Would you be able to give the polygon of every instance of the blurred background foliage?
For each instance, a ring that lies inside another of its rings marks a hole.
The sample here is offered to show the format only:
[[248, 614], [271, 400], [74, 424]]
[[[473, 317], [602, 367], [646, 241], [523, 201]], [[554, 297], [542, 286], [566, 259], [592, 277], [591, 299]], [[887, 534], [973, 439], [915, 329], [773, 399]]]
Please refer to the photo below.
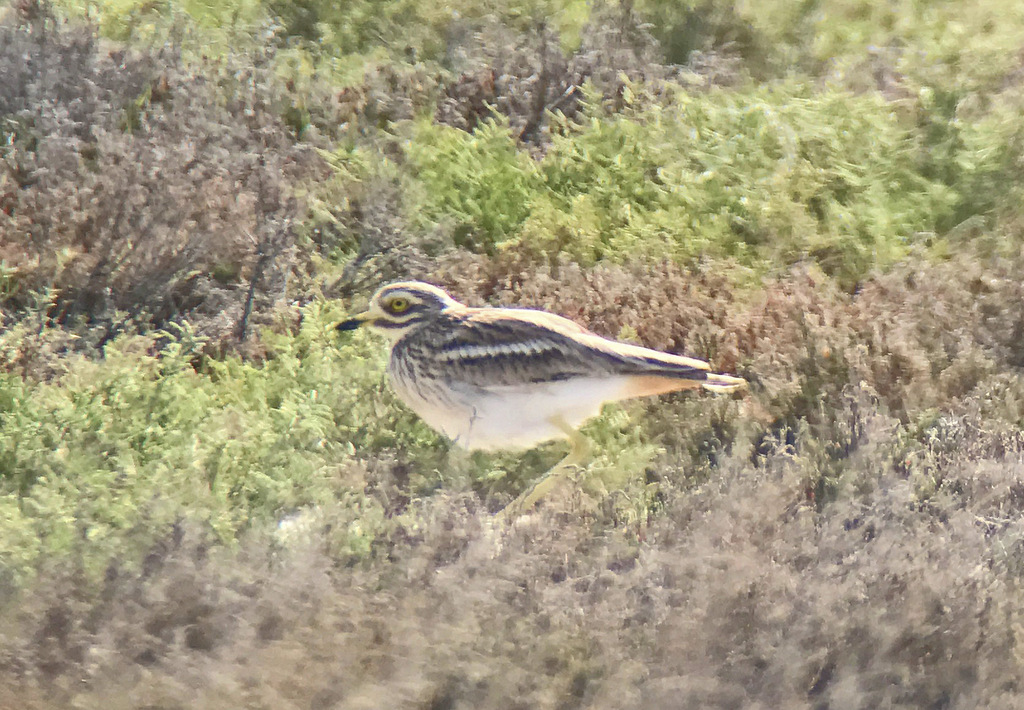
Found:
[[[251, 701], [298, 707], [526, 707], [1008, 707], [1019, 701], [1024, 428], [1023, 9], [1016, 2], [619, 0], [461, 0], [435, 4], [405, 0], [13, 0], [0, 9], [0, 615], [0, 706], [221, 707]], [[594, 461], [528, 525], [496, 538], [489, 517], [561, 457], [558, 443], [525, 453], [469, 456], [454, 449], [396, 400], [385, 383], [385, 345], [364, 334], [338, 335], [332, 326], [386, 280], [426, 278], [469, 303], [537, 307], [567, 315], [602, 334], [701, 357], [751, 381], [747, 399], [673, 397], [612, 407], [586, 430], [596, 442]], [[247, 686], [240, 659], [252, 652], [266, 679]], [[312, 667], [319, 681], [296, 688], [289, 678]]]

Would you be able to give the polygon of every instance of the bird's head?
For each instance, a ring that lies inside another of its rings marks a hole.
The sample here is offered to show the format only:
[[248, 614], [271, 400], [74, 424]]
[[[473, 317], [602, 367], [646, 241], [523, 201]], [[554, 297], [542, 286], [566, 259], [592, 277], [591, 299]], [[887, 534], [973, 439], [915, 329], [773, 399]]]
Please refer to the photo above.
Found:
[[339, 324], [336, 328], [341, 331], [352, 330], [362, 326], [366, 326], [395, 342], [411, 331], [435, 318], [445, 309], [460, 305], [441, 288], [422, 282], [408, 281], [392, 283], [379, 289], [371, 299], [367, 310]]

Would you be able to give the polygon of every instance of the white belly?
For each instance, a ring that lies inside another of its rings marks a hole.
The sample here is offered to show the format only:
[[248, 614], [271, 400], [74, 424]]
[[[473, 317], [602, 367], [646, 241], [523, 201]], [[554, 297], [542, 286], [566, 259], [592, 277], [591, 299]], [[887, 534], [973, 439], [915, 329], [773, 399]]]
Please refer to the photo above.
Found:
[[488, 388], [454, 388], [446, 391], [448, 402], [442, 405], [434, 397], [430, 402], [393, 380], [396, 392], [426, 423], [465, 449], [488, 451], [529, 448], [549, 440], [567, 438], [567, 433], [551, 421], [559, 418], [574, 429], [587, 420], [599, 414], [603, 403], [621, 399], [626, 386], [625, 378], [578, 378], [550, 383]]

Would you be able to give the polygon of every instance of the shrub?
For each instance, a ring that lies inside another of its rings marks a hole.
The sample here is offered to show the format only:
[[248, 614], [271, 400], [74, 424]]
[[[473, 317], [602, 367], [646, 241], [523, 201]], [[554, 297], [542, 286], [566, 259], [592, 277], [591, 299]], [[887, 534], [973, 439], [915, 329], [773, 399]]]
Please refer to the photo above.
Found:
[[419, 191], [418, 210], [430, 222], [454, 221], [464, 244], [486, 251], [514, 244], [552, 258], [561, 253], [584, 264], [641, 254], [686, 262], [705, 257], [728, 257], [758, 269], [812, 258], [845, 285], [851, 285], [875, 267], [890, 265], [907, 254], [910, 245], [971, 216], [987, 216], [994, 202], [977, 194], [976, 186], [1009, 177], [1012, 160], [992, 148], [1015, 144], [1012, 135], [977, 131], [978, 141], [957, 139], [938, 154], [918, 138], [892, 108], [876, 98], [829, 92], [814, 95], [777, 88], [743, 93], [719, 91], [677, 98], [672, 106], [634, 110], [606, 118], [592, 113], [578, 122], [568, 122], [536, 164], [515, 152], [513, 137], [498, 123], [483, 126], [471, 135], [420, 123], [407, 157]]
[[[1021, 453], [1024, 448], [1024, 257], [1019, 252], [1020, 133], [1015, 48], [1020, 22], [998, 0], [977, 8], [835, 1], [798, 5], [534, 0], [504, 6], [466, 1], [443, 7], [391, 3], [90, 3], [89, 11], [116, 45], [58, 21], [47, 3], [17, 2], [0, 21], [0, 583], [0, 707], [597, 707], [1012, 707], [1020, 704]], [[339, 335], [332, 326], [382, 281], [410, 276], [435, 281], [469, 304], [532, 306], [568, 316], [602, 334], [702, 358], [751, 382], [746, 397], [672, 395], [610, 407], [585, 430], [596, 443], [593, 460], [507, 530], [491, 516], [561, 456], [563, 443], [496, 455], [461, 455], [396, 400], [383, 378], [385, 344], [366, 334]], [[221, 333], [256, 332], [246, 349], [222, 348]]]
[[414, 142], [410, 144], [408, 154], [410, 170], [421, 192], [422, 219], [437, 221], [452, 220], [455, 224], [456, 241], [463, 245], [487, 251], [510, 239], [529, 213], [531, 200], [541, 185], [535, 164], [528, 156], [518, 151], [506, 125], [490, 122], [471, 134], [444, 127], [418, 123]]
[[265, 78], [258, 67], [236, 76], [226, 67], [204, 76], [188, 73], [171, 50], [150, 54], [104, 51], [90, 30], [43, 23], [0, 26], [0, 73], [8, 84], [0, 93], [0, 120], [4, 121], [0, 191], [5, 206], [0, 218], [0, 256], [6, 268], [5, 306], [26, 307], [34, 291], [54, 291], [52, 316], [62, 323], [91, 325], [102, 343], [127, 326], [158, 326], [188, 314], [211, 334], [220, 336], [244, 331], [255, 300], [259, 312], [281, 299], [295, 255], [292, 224], [301, 211], [289, 185], [316, 173], [315, 157], [296, 144], [275, 114], [271, 90], [259, 87]]
[[739, 57], [746, 71], [764, 81], [797, 74], [837, 79], [858, 91], [878, 91], [894, 99], [914, 96], [921, 87], [941, 87], [957, 92], [987, 95], [1003, 92], [1018, 69], [1015, 53], [1024, 38], [1024, 22], [1016, 6], [1003, 0], [990, 0], [970, 9], [955, 2], [929, 7], [912, 2], [898, 2], [881, 5], [865, 0], [830, 0], [812, 5], [785, 2], [747, 3], [719, 3], [706, 0], [638, 0], [630, 4], [643, 22], [648, 22], [668, 63], [685, 64], [701, 52], [725, 51]]
[[[201, 357], [202, 342], [188, 329], [159, 343], [154, 336], [121, 336], [105, 347], [103, 360], [70, 359], [61, 375], [43, 383], [5, 372], [0, 383], [0, 489], [19, 510], [7, 539], [16, 541], [31, 533], [31, 546], [6, 549], [2, 564], [9, 574], [24, 575], [43, 557], [68, 553], [80, 535], [88, 541], [93, 566], [117, 550], [131, 558], [130, 550], [141, 551], [153, 532], [182, 516], [201, 521], [225, 541], [253, 522], [273, 520], [305, 505], [329, 502], [335, 495], [362, 490], [357, 456], [398, 454], [410, 448], [421, 450], [420, 464], [429, 472], [438, 440], [403, 409], [397, 408], [381, 381], [381, 350], [361, 340], [340, 348], [330, 327], [341, 314], [310, 306], [299, 335], [265, 336], [273, 356], [260, 365], [232, 357], [215, 360]], [[21, 334], [15, 329], [4, 337], [16, 341]]]
[[600, 103], [611, 111], [621, 110], [625, 94], [638, 101], [637, 86], [643, 99], [658, 102], [661, 93], [678, 87], [678, 71], [658, 63], [656, 43], [645, 26], [627, 4], [596, 3], [574, 46], [566, 47], [565, 29], [545, 19], [522, 31], [496, 21], [489, 22], [464, 45], [457, 47], [459, 77], [446, 83], [435, 114], [436, 122], [471, 131], [497, 115], [508, 121], [513, 137], [536, 152], [543, 152], [550, 143], [552, 130], [558, 131], [559, 124], [552, 115], [576, 117], [583, 108], [586, 93], [600, 96]]
[[462, 255], [437, 272], [435, 278], [471, 304], [484, 302], [540, 308], [565, 315], [609, 337], [633, 337], [644, 345], [708, 359], [717, 370], [740, 373], [751, 382], [752, 396], [738, 406], [716, 398], [666, 397], [645, 404], [643, 441], [657, 443], [683, 459], [699, 479], [722, 451], [749, 436], [754, 442], [793, 438], [803, 431], [827, 445], [824, 456], [838, 462], [859, 448], [857, 427], [841, 415], [840, 403], [868, 399], [857, 406], [867, 412], [879, 409], [898, 419], [916, 437], [925, 437], [933, 422], [942, 415], [965, 416], [984, 405], [994, 442], [1020, 424], [1023, 416], [1017, 393], [1019, 360], [1021, 257], [977, 257], [963, 251], [956, 262], [930, 264], [914, 258], [864, 282], [857, 293], [848, 295], [815, 270], [799, 270], [767, 282], [755, 296], [733, 286], [740, 278], [721, 265], [688, 270], [671, 263], [603, 264], [586, 270], [567, 262], [538, 267], [530, 261], [508, 255], [493, 259]]
[[[1017, 702], [1020, 671], [1018, 663], [1020, 496], [1013, 497], [1020, 465], [1010, 457], [974, 460], [955, 473], [958, 498], [921, 505], [908, 482], [889, 470], [885, 453], [892, 442], [892, 423], [874, 414], [863, 420], [868, 454], [849, 465], [847, 482], [832, 505], [818, 511], [806, 499], [804, 483], [815, 459], [783, 448], [769, 452], [756, 468], [742, 454], [725, 459], [715, 480], [695, 490], [661, 482], [662, 514], [637, 530], [611, 530], [601, 514], [549, 514], [496, 538], [466, 496], [440, 495], [419, 503], [419, 525], [399, 529], [380, 541], [381, 553], [358, 564], [340, 565], [331, 548], [331, 515], [299, 541], [283, 546], [252, 530], [236, 550], [222, 549], [186, 524], [169, 529], [150, 549], [141, 571], [112, 563], [99, 589], [85, 583], [73, 564], [51, 566], [37, 590], [7, 616], [0, 648], [4, 691], [14, 700], [39, 697], [40, 707], [117, 703], [129, 693], [134, 703], [211, 707], [285, 697], [297, 705], [353, 707], [381, 702], [476, 707], [582, 707], [725, 708], [739, 705], [877, 707], [996, 707]], [[993, 492], [1005, 505], [995, 516]], [[296, 686], [297, 672], [312, 679]]]
[[881, 6], [859, 0], [835, 0], [818, 9], [809, 49], [817, 60], [855, 81], [864, 81], [869, 73], [886, 89], [904, 87], [912, 91], [922, 85], [985, 94], [1004, 91], [1008, 77], [1018, 70], [1014, 53], [1024, 37], [1024, 22], [1018, 8], [1001, 0], [986, 2], [971, 10], [955, 4], [927, 7], [910, 2]]

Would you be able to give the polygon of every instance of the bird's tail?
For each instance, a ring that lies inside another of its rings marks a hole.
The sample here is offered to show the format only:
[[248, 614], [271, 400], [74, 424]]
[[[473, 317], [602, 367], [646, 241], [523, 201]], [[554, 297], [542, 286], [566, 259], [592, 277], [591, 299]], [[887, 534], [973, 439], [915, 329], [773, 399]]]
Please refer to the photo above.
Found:
[[702, 384], [703, 389], [716, 394], [725, 394], [741, 390], [747, 388], [747, 382], [743, 378], [722, 374], [708, 373]]

